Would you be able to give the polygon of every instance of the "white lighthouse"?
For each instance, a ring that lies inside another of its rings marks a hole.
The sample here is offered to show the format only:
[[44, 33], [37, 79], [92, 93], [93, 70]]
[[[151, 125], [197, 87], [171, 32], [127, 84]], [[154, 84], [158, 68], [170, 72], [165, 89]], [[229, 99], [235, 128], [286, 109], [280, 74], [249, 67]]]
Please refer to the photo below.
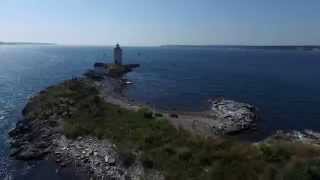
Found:
[[122, 65], [122, 49], [121, 49], [119, 44], [118, 43], [114, 49], [114, 63], [118, 65]]

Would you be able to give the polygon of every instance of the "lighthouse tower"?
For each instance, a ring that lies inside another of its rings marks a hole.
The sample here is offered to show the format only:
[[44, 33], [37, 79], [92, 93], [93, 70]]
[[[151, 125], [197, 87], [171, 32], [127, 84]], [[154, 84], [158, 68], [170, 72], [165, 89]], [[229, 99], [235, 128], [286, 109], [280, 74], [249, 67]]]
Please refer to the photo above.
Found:
[[121, 49], [119, 44], [118, 43], [114, 49], [114, 63], [118, 65], [122, 65], [122, 49]]

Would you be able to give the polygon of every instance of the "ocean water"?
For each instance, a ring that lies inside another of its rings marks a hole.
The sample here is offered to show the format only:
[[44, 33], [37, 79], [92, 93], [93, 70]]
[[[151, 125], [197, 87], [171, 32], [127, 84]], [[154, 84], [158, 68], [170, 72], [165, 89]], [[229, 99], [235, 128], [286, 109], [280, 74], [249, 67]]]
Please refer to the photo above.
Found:
[[[122, 91], [132, 99], [149, 104], [157, 108], [196, 111], [209, 109], [208, 99], [213, 97], [222, 96], [226, 98], [253, 104], [259, 109], [260, 120], [258, 126], [261, 133], [267, 135], [278, 129], [307, 129], [320, 130], [320, 70], [320, 51], [246, 49], [226, 48], [206, 48], [124, 47], [124, 61], [128, 63], [140, 63], [141, 67], [128, 74], [126, 78], [135, 83]], [[29, 97], [46, 87], [81, 74], [97, 61], [111, 62], [112, 56], [112, 47], [52, 46], [0, 46], [0, 178], [23, 179], [44, 179], [57, 180], [74, 178], [73, 173], [56, 173], [55, 165], [45, 162], [24, 163], [11, 160], [8, 156], [7, 132], [21, 117], [21, 111]]]

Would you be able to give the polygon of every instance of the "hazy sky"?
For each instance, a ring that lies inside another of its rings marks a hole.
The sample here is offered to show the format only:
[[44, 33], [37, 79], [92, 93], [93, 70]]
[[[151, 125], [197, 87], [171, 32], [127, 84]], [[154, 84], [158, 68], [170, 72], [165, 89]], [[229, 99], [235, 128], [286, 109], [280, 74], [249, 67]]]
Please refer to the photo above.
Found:
[[18, 41], [51, 42], [62, 44], [77, 44], [110, 45], [118, 42], [124, 45], [143, 45], [180, 44], [233, 44], [260, 45], [295, 44], [299, 45], [306, 44], [320, 44], [320, 0], [0, 0], [0, 41]]

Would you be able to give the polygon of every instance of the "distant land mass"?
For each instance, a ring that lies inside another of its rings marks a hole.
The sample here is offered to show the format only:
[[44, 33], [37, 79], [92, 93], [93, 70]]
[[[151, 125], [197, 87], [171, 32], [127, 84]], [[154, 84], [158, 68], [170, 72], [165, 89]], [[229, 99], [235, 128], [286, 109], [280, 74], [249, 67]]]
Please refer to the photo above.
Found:
[[159, 47], [174, 48], [215, 48], [225, 48], [244, 49], [257, 49], [276, 50], [274, 49], [283, 50], [306, 50], [311, 51], [315, 50], [316, 51], [320, 51], [320, 45], [299, 45], [301, 46], [293, 45], [287, 45], [267, 46], [263, 46], [243, 45], [163, 45]]
[[1, 42], [0, 40], [0, 45], [57, 45], [53, 43], [46, 43], [32, 42]]

